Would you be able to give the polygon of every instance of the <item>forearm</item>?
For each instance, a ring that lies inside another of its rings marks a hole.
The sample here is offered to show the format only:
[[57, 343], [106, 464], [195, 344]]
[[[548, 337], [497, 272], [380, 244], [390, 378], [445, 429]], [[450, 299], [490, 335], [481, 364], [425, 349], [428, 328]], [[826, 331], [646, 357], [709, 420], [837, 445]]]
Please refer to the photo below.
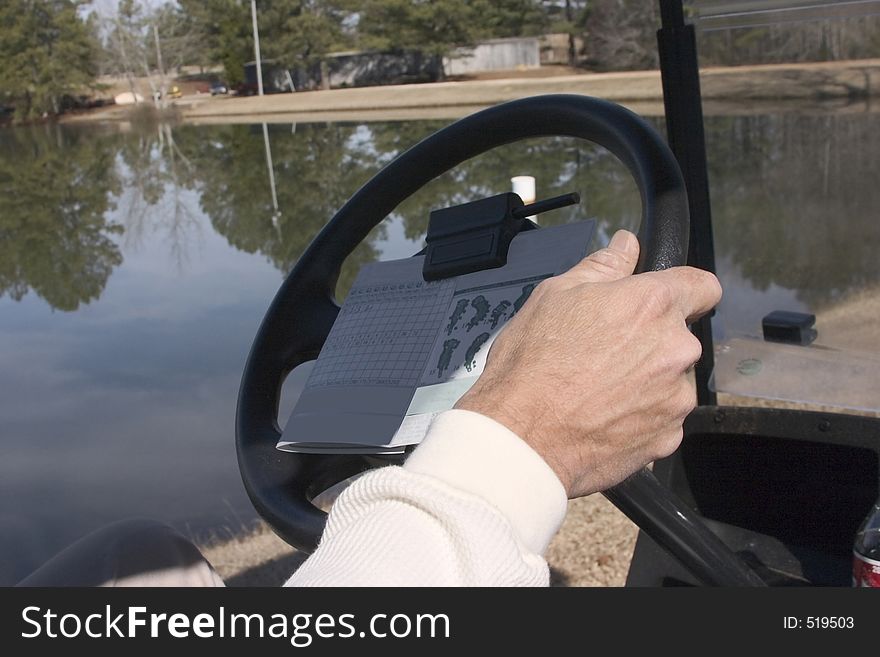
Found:
[[567, 504], [564, 490], [553, 472], [530, 447], [499, 424], [483, 416], [465, 411], [451, 411], [438, 417], [426, 438], [402, 467], [383, 468], [363, 476], [342, 493], [334, 505], [319, 549], [286, 583], [292, 586], [547, 586], [549, 571], [542, 555], [563, 520]]

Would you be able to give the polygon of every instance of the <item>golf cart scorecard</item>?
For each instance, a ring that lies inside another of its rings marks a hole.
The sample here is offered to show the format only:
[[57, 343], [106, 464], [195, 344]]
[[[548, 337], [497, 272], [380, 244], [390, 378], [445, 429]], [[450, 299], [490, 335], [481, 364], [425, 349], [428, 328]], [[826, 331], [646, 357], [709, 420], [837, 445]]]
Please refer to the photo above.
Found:
[[429, 282], [423, 279], [423, 256], [366, 264], [360, 271], [318, 357], [277, 445], [281, 450], [305, 453], [399, 453], [407, 446], [421, 442], [434, 415], [451, 408], [482, 372], [491, 343], [505, 324], [517, 313], [539, 282], [569, 269], [587, 255], [595, 224], [592, 220], [522, 232], [512, 240], [507, 265]]

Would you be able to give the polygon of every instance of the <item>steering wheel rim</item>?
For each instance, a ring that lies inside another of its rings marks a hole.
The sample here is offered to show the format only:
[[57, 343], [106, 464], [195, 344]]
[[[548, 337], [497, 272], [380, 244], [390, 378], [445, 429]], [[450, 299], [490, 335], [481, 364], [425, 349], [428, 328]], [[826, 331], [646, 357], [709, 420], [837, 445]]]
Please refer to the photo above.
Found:
[[685, 263], [689, 230], [687, 195], [676, 159], [658, 133], [634, 113], [608, 101], [577, 95], [546, 95], [512, 101], [472, 114], [429, 136], [389, 163], [344, 205], [310, 244], [277, 292], [258, 330], [242, 377], [236, 417], [236, 450], [244, 485], [256, 509], [281, 537], [299, 549], [310, 551], [316, 546], [327, 516], [309, 502], [320, 488], [369, 468], [369, 462], [358, 456], [284, 454], [275, 448], [281, 433], [277, 415], [283, 381], [294, 367], [317, 356], [340, 309], [334, 300], [334, 289], [343, 261], [380, 221], [387, 217], [397, 205], [430, 181], [468, 159], [499, 146], [532, 137], [567, 136], [588, 140], [608, 149], [626, 165], [636, 181], [642, 197], [642, 216], [638, 233], [642, 247], [636, 271], [658, 270]]

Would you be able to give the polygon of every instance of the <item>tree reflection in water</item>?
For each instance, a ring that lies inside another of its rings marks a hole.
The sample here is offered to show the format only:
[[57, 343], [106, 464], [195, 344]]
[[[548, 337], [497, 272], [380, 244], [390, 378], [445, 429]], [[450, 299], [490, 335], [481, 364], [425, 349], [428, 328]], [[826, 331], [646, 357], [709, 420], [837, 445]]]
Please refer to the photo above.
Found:
[[57, 126], [0, 130], [0, 295], [20, 300], [31, 290], [55, 309], [73, 311], [100, 296], [113, 269], [122, 262], [122, 255], [112, 236], [122, 233], [122, 226], [108, 221], [106, 216], [121, 188], [115, 161], [115, 149], [86, 133], [64, 130]]
[[880, 269], [876, 265], [880, 243], [880, 224], [877, 220], [880, 203], [880, 115], [867, 113], [817, 114], [791, 114], [711, 118], [707, 124], [710, 176], [717, 253], [731, 260], [755, 290], [764, 290], [773, 285], [796, 291], [797, 298], [816, 311], [850, 293], [880, 283]]
[[[123, 262], [120, 246], [136, 248], [146, 231], [162, 231], [174, 263], [183, 268], [206, 215], [213, 229], [238, 250], [265, 256], [279, 271], [287, 273], [329, 217], [367, 180], [396, 155], [445, 124], [434, 120], [391, 123], [268, 125], [271, 150], [268, 163], [262, 125], [192, 126], [146, 125], [124, 134], [57, 127], [3, 130], [0, 139], [0, 293], [19, 300], [31, 289], [54, 308], [71, 311], [99, 297], [112, 271]], [[707, 118], [707, 134], [716, 249], [758, 291], [774, 285], [793, 290], [806, 305], [822, 307], [852, 290], [876, 284], [880, 275], [874, 263], [880, 238], [880, 224], [872, 220], [880, 203], [880, 187], [875, 183], [880, 163], [880, 138], [875, 115], [866, 113], [786, 114]], [[531, 174], [537, 178], [539, 198], [578, 190], [583, 203], [542, 216], [540, 223], [550, 225], [588, 217], [597, 218], [603, 237], [619, 227], [635, 228], [641, 206], [630, 174], [609, 152], [585, 142], [566, 138], [530, 139], [491, 151], [434, 180], [395, 210], [391, 217], [401, 222], [406, 238], [416, 241], [424, 236], [430, 210], [509, 190], [511, 175]], [[343, 267], [339, 288], [344, 294], [362, 264], [379, 258], [387, 231], [382, 224], [358, 247]], [[276, 187], [271, 194], [267, 167], [271, 162]]]

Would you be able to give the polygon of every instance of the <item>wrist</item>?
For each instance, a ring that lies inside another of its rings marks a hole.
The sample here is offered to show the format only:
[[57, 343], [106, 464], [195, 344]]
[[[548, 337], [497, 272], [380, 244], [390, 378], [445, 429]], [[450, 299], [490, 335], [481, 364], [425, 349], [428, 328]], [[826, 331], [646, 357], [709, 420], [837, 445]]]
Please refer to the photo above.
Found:
[[459, 399], [454, 408], [478, 413], [500, 424], [518, 437], [540, 456], [557, 477], [565, 490], [567, 496], [571, 497], [572, 483], [572, 476], [565, 463], [556, 457], [556, 453], [549, 447], [550, 443], [543, 438], [543, 414], [533, 409], [522, 408], [508, 402], [509, 398], [520, 399], [527, 399], [534, 396], [505, 395], [501, 396], [492, 395], [490, 391], [480, 390], [480, 381]]

